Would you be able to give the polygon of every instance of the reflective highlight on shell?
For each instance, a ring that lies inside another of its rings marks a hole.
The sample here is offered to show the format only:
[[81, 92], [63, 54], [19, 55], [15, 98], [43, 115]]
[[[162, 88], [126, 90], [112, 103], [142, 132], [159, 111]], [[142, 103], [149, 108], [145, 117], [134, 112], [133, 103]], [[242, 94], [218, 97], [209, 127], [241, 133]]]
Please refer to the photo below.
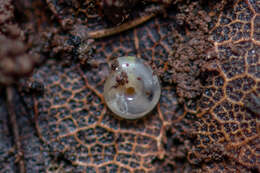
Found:
[[104, 96], [106, 103], [110, 110], [120, 117], [127, 119], [134, 119], [141, 118], [152, 110], [156, 105], [159, 100], [161, 92], [161, 89], [158, 77], [154, 74], [150, 66], [144, 63], [144, 61], [138, 58], [131, 56], [117, 58], [111, 65], [111, 73], [108, 77], [105, 83], [104, 90]]

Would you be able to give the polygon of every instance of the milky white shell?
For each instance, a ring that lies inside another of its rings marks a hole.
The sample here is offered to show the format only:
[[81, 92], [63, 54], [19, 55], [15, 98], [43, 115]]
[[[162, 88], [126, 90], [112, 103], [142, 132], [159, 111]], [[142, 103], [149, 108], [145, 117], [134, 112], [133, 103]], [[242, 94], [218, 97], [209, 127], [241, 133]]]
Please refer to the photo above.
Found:
[[161, 92], [160, 84], [157, 76], [153, 72], [150, 66], [144, 63], [144, 61], [139, 58], [129, 56], [117, 58], [112, 65], [112, 70], [105, 83], [104, 88], [104, 96], [106, 103], [110, 110], [120, 117], [127, 119], [136, 119], [142, 117], [151, 111], [156, 105], [159, 100]]

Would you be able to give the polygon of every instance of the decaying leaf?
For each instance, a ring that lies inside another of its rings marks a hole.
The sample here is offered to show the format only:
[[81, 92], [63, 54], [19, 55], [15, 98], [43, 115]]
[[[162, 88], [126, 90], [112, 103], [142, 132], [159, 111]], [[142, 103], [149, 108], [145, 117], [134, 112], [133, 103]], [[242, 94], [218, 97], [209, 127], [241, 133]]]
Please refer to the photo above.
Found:
[[[11, 43], [17, 38], [25, 47], [21, 54], [38, 53], [45, 61], [36, 68], [34, 64], [29, 67], [32, 75], [18, 83], [12, 99], [23, 146], [23, 157], [19, 158], [12, 136], [12, 129], [8, 128], [9, 119], [5, 90], [1, 86], [0, 105], [0, 172], [17, 172], [19, 159], [24, 159], [26, 172], [224, 172], [256, 172], [260, 170], [259, 156], [260, 142], [259, 132], [260, 54], [260, 3], [256, 0], [248, 0], [184, 1], [180, 0], [162, 1], [153, 0], [142, 3], [142, 8], [124, 11], [124, 15], [129, 16], [126, 21], [113, 23], [100, 13], [99, 1], [61, 1], [47, 0], [43, 2], [26, 0], [23, 4], [20, 0], [13, 4], [8, 1], [6, 6], [0, 6], [0, 10], [7, 8], [10, 13], [0, 13], [0, 24], [8, 28], [6, 24], [18, 25], [24, 32], [14, 35], [0, 29], [0, 37]], [[134, 120], [119, 119], [106, 106], [103, 96], [103, 86], [106, 78], [109, 74], [109, 63], [118, 56], [136, 56], [144, 60], [152, 66], [155, 73], [159, 76], [162, 88], [161, 98], [155, 109], [142, 119]], [[98, 31], [109, 31], [120, 28], [126, 22], [138, 22], [127, 30], [120, 29], [109, 36], [109, 34], [91, 38], [91, 33]], [[153, 13], [152, 17], [147, 17], [151, 6], [156, 7], [160, 5], [161, 13]], [[15, 66], [0, 66], [0, 76], [6, 69], [19, 70]], [[11, 48], [7, 57], [13, 57]], [[19, 20], [17, 17], [24, 11]], [[5, 46], [0, 45], [0, 50]]]

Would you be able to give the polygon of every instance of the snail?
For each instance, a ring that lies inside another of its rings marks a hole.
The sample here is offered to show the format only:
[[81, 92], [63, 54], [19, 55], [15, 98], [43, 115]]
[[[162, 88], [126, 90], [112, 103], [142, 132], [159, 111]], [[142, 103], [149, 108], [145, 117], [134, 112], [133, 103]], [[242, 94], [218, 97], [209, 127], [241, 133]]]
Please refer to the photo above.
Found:
[[161, 88], [160, 83], [158, 78], [155, 74], [150, 66], [146, 64], [142, 59], [131, 56], [126, 56], [124, 57], [120, 57], [113, 61], [111, 68], [111, 72], [104, 84], [104, 98], [107, 105], [110, 110], [118, 116], [122, 118], [129, 119], [135, 119], [140, 118], [144, 116], [150, 112], [156, 105], [159, 100], [161, 92]]

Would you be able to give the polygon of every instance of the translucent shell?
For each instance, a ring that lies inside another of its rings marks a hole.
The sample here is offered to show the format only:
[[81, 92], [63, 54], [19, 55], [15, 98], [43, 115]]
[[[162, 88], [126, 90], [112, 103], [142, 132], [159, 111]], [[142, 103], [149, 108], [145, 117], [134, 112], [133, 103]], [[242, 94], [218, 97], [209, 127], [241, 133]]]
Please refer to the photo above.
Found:
[[120, 117], [127, 119], [134, 119], [141, 118], [152, 110], [155, 106], [159, 100], [161, 92], [160, 84], [157, 76], [153, 72], [150, 66], [144, 63], [144, 61], [139, 58], [129, 56], [117, 58], [111, 65], [111, 73], [107, 79], [105, 83], [104, 90], [104, 96], [106, 103], [110, 110]]

